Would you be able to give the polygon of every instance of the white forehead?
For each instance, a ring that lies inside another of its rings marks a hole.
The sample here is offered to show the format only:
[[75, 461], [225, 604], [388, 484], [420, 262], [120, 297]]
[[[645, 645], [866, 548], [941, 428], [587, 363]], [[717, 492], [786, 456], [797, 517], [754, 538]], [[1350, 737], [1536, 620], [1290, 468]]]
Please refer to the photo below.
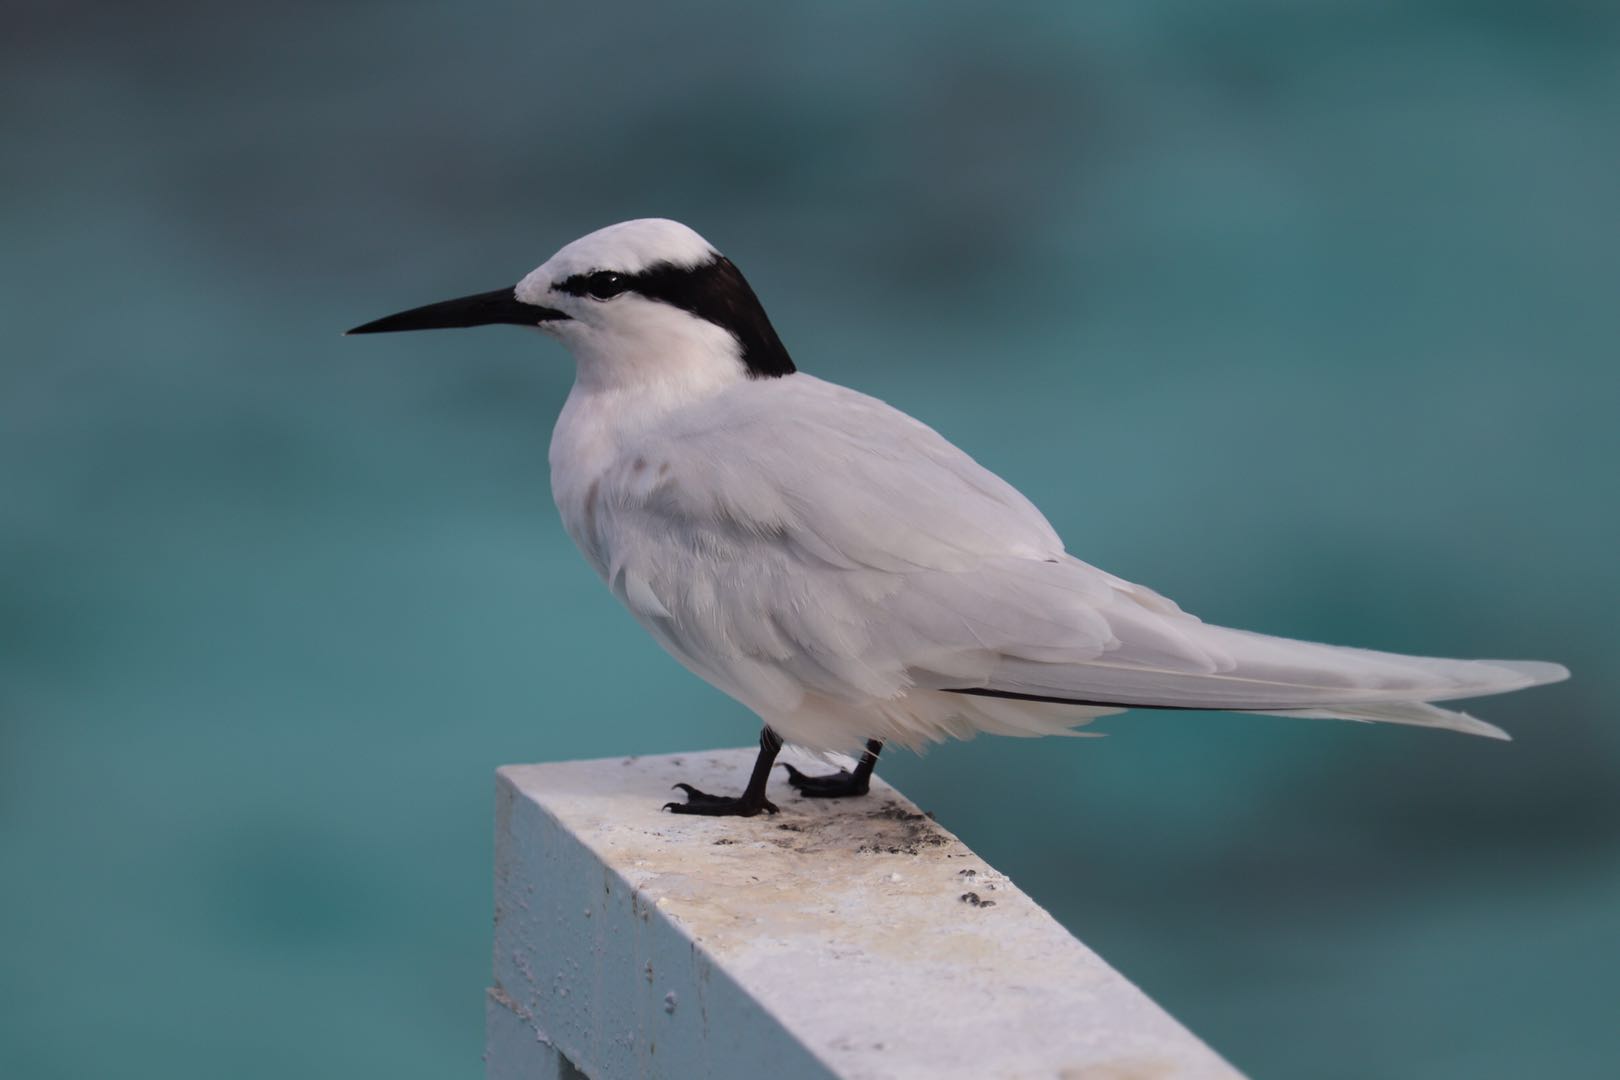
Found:
[[712, 258], [716, 253], [714, 248], [691, 228], [670, 219], [651, 218], [626, 221], [597, 230], [565, 246], [525, 280], [525, 284], [543, 276], [547, 285], [575, 274], [603, 270], [634, 274], [660, 263], [682, 266], [695, 266]]

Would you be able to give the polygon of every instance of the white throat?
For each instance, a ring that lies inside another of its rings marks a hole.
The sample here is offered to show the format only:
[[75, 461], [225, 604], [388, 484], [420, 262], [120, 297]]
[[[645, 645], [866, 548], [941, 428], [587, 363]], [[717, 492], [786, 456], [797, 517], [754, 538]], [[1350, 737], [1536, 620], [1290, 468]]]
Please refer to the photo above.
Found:
[[569, 348], [576, 361], [575, 393], [639, 396], [643, 393], [693, 399], [748, 378], [738, 342], [728, 330], [671, 305], [628, 294], [614, 301], [613, 319], [590, 319], [589, 314], [577, 319], [548, 324], [545, 328]]

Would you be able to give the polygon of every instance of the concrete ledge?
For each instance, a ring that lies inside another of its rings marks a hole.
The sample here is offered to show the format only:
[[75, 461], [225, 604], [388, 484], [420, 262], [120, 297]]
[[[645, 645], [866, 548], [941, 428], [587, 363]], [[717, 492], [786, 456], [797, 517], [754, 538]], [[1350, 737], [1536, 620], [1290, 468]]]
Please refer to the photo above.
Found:
[[498, 772], [494, 980], [488, 999], [487, 1069], [490, 1080], [572, 1078], [935, 1078], [1052, 1077], [1066, 1080], [1231, 1079], [1239, 1074], [966, 847], [881, 780], [865, 798], [837, 801], [802, 800], [781, 782], [770, 791], [783, 813], [750, 819], [685, 817], [659, 812], [676, 780], [719, 794], [742, 790], [755, 750], [506, 767]]

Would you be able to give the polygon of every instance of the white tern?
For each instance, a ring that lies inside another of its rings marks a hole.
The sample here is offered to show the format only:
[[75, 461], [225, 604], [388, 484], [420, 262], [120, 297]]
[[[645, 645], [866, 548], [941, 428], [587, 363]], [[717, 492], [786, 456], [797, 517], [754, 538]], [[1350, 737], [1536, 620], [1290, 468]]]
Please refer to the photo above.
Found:
[[553, 494], [568, 533], [621, 604], [679, 662], [756, 713], [764, 723], [756, 766], [741, 796], [711, 795], [689, 787], [673, 812], [743, 816], [776, 811], [765, 785], [783, 740], [814, 750], [859, 753], [855, 770], [812, 777], [788, 766], [791, 783], [808, 797], [864, 794], [880, 748], [890, 740], [909, 746], [982, 732], [1022, 736], [1065, 734], [1097, 717], [1129, 708], [1218, 710], [1410, 724], [1506, 739], [1500, 728], [1431, 703], [1500, 693], [1567, 678], [1565, 667], [1544, 662], [1436, 659], [1303, 642], [1204, 623], [1162, 596], [1070, 556], [1053, 527], [1024, 496], [930, 428], [880, 400], [798, 371], [755, 295], [734, 264], [691, 229], [668, 219], [642, 219], [615, 224], [570, 243], [512, 287], [413, 309], [354, 328], [354, 334], [499, 324], [534, 327], [564, 342], [576, 360], [576, 376], [549, 448]]

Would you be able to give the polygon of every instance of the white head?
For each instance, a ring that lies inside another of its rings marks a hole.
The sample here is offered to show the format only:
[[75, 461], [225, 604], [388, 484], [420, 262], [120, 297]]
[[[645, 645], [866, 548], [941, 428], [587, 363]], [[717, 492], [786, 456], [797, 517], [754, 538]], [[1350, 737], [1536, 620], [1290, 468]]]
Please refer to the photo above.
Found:
[[714, 381], [781, 376], [795, 369], [753, 291], [736, 267], [689, 227], [667, 219], [640, 219], [609, 226], [568, 244], [514, 287], [412, 309], [356, 328], [348, 333], [370, 333], [502, 323], [538, 328], [564, 342], [575, 355], [581, 384], [606, 387], [689, 380]]

